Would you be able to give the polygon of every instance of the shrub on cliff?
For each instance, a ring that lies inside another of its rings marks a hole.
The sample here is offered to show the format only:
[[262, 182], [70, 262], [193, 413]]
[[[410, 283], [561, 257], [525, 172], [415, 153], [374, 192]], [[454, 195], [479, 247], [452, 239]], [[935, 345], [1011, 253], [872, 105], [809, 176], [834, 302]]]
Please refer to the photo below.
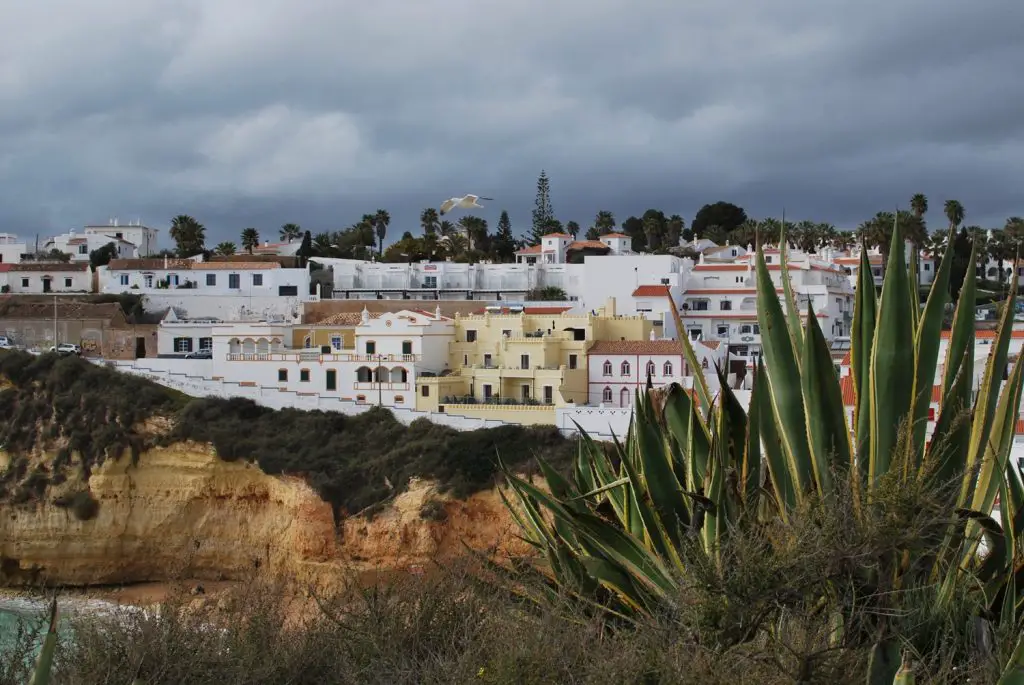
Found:
[[227, 460], [243, 459], [255, 461], [265, 473], [302, 475], [341, 516], [353, 514], [396, 495], [412, 477], [431, 478], [459, 498], [493, 485], [496, 469], [496, 446], [501, 445], [501, 457], [508, 466], [523, 465], [539, 454], [555, 465], [566, 465], [575, 452], [574, 442], [563, 438], [555, 428], [510, 426], [463, 432], [422, 419], [405, 426], [387, 409], [374, 408], [353, 417], [334, 412], [266, 409], [247, 399], [194, 399], [179, 414], [175, 429], [165, 439], [170, 441], [187, 440], [212, 443], [220, 457]]
[[[421, 419], [406, 427], [388, 410], [375, 407], [355, 417], [333, 412], [267, 409], [245, 399], [195, 399], [149, 381], [75, 358], [0, 351], [0, 376], [11, 382], [0, 394], [0, 445], [13, 456], [10, 467], [0, 474], [0, 497], [26, 502], [43, 497], [47, 485], [64, 481], [74, 453], [81, 454], [83, 478], [107, 456], [118, 456], [128, 449], [137, 454], [155, 442], [165, 444], [186, 439], [213, 444], [221, 459], [254, 461], [265, 473], [303, 476], [332, 507], [340, 518], [386, 501], [403, 490], [411, 477], [432, 479], [456, 496], [463, 497], [492, 484], [496, 470], [496, 449], [500, 444], [502, 458], [508, 466], [522, 466], [539, 454], [555, 465], [567, 465], [575, 451], [574, 442], [563, 438], [555, 428], [513, 426], [462, 432]], [[169, 417], [174, 426], [169, 432], [158, 436], [140, 434], [139, 424], [156, 416]], [[57, 451], [44, 470], [31, 470], [24, 456], [43, 448]]]

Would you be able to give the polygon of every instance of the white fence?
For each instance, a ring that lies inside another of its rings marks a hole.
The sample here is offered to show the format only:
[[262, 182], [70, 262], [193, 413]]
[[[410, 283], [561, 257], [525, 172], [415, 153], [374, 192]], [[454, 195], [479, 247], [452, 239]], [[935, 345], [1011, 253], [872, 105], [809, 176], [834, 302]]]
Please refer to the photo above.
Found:
[[[179, 360], [165, 359], [141, 359], [134, 361], [94, 361], [112, 366], [120, 371], [139, 376], [194, 397], [247, 398], [267, 408], [336, 411], [350, 416], [363, 413], [376, 405], [322, 396], [315, 393], [301, 393], [213, 379], [206, 375], [198, 375], [208, 371], [212, 377], [212, 361], [192, 359], [187, 372], [183, 370]], [[556, 408], [557, 429], [568, 438], [577, 434], [576, 422], [595, 440], [611, 441], [613, 434], [621, 439], [626, 435], [632, 416], [631, 408], [605, 408], [582, 406]], [[421, 418], [462, 431], [518, 424], [497, 420], [463, 416], [456, 414], [419, 411], [405, 408], [387, 407], [401, 423], [408, 425]]]
[[[367, 411], [376, 405], [359, 403], [315, 394], [300, 394], [293, 391], [282, 391], [277, 388], [268, 388], [212, 379], [169, 370], [167, 360], [107, 361], [121, 371], [137, 375], [195, 397], [248, 398], [260, 405], [275, 409], [292, 408], [296, 409], [334, 411], [349, 415], [355, 415]], [[400, 422], [407, 425], [418, 419], [422, 418], [463, 431], [507, 425], [501, 421], [467, 417], [445, 413], [425, 412], [401, 408], [387, 407]]]

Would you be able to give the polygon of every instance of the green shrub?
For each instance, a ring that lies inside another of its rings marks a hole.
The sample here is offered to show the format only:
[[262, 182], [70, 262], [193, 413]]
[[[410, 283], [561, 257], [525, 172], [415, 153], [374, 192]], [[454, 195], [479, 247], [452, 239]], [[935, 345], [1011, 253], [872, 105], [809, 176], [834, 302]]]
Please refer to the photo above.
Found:
[[77, 519], [81, 521], [86, 521], [94, 519], [97, 515], [99, 510], [99, 503], [88, 490], [76, 493], [72, 498], [69, 505], [72, 512]]
[[[27, 501], [43, 497], [45, 470], [25, 484], [29, 464], [22, 457], [42, 448], [58, 450], [47, 471], [50, 484], [71, 476], [72, 454], [81, 454], [82, 469], [73, 476], [85, 478], [108, 457], [118, 458], [130, 449], [133, 459], [150, 446], [188, 440], [213, 444], [220, 459], [256, 462], [265, 473], [301, 476], [333, 507], [338, 519], [387, 501], [404, 490], [412, 477], [436, 480], [443, 491], [462, 498], [495, 483], [497, 444], [502, 446], [502, 460], [510, 467], [524, 466], [537, 454], [558, 467], [566, 467], [575, 453], [575, 442], [564, 438], [554, 427], [505, 427], [463, 432], [422, 419], [405, 426], [389, 410], [376, 407], [353, 417], [334, 412], [268, 409], [246, 399], [194, 399], [160, 385], [73, 357], [34, 356], [19, 352], [0, 352], [0, 375], [12, 384], [0, 392], [0, 414], [8, 418], [0, 424], [0, 443], [15, 457], [10, 469], [0, 474], [0, 488], [11, 496], [19, 486], [29, 492]], [[156, 415], [172, 418], [173, 429], [159, 435], [142, 435], [138, 426]]]

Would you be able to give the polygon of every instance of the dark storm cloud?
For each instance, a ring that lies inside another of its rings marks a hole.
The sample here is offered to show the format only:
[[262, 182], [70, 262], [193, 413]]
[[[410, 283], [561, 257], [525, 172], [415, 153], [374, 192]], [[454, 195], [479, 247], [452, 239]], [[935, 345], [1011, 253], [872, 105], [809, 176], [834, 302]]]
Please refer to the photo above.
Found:
[[40, 1], [2, 5], [0, 26], [0, 229], [29, 236], [121, 216], [164, 227], [172, 214], [191, 212], [207, 224], [213, 239], [234, 238], [242, 227], [255, 224], [268, 236], [288, 220], [315, 230], [341, 227], [380, 206], [392, 211], [392, 236], [416, 227], [419, 210], [455, 193], [473, 192], [498, 198], [483, 214], [492, 220], [506, 207], [519, 228], [528, 224], [536, 174], [545, 167], [551, 176], [558, 217], [586, 225], [598, 209], [612, 209], [620, 219], [653, 206], [691, 218], [702, 203], [725, 199], [744, 205], [752, 215], [787, 214], [849, 226], [920, 191], [930, 195], [936, 225], [942, 200], [954, 196], [966, 205], [969, 223], [998, 224], [1008, 215], [1024, 213], [1015, 192], [1024, 153], [1024, 50], [1015, 34], [1024, 23], [1024, 5], [1010, 0], [815, 1], [672, 3], [655, 0], [476, 1], [468, 0], [379, 0], [370, 4], [319, 0], [153, 0]]

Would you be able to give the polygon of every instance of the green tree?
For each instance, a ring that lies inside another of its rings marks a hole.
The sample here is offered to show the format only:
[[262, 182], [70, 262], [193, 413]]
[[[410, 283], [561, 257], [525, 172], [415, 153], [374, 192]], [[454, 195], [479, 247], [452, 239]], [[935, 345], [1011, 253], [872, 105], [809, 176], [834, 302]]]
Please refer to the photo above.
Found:
[[454, 259], [462, 257], [467, 253], [469, 246], [467, 238], [462, 233], [454, 232], [444, 238], [442, 242], [443, 249], [446, 254]]
[[652, 252], [660, 248], [661, 244], [661, 224], [657, 216], [645, 214], [644, 218], [642, 219], [644, 236], [646, 240], [647, 250]]
[[910, 201], [911, 210], [917, 218], [923, 221], [924, 217], [928, 210], [928, 201], [926, 195], [918, 193], [913, 195]]
[[611, 211], [605, 210], [600, 210], [595, 217], [594, 222], [594, 227], [597, 231], [599, 235], [604, 235], [615, 231], [616, 223], [614, 215]]
[[515, 254], [515, 239], [513, 234], [509, 215], [507, 211], [503, 210], [499, 218], [497, 225], [496, 233], [491, 243], [491, 252], [499, 261], [506, 262], [513, 261]]
[[383, 254], [383, 241], [386, 236], [388, 227], [391, 219], [389, 213], [383, 209], [378, 209], [373, 217], [372, 222], [379, 244], [378, 249], [379, 253]]
[[324, 232], [316, 234], [313, 238], [313, 250], [315, 256], [328, 257], [332, 255], [336, 248], [334, 247], [335, 243], [330, 233]]
[[668, 218], [664, 228], [663, 247], [674, 248], [679, 246], [683, 231], [685, 230], [685, 221], [679, 214], [674, 214]]
[[438, 233], [440, 226], [440, 218], [437, 210], [432, 207], [428, 207], [421, 212], [420, 221], [424, 236]]
[[290, 244], [295, 239], [299, 238], [302, 234], [302, 229], [298, 224], [292, 223], [285, 223], [281, 228], [279, 233], [280, 239]]
[[218, 243], [214, 249], [214, 253], [221, 256], [230, 256], [236, 254], [236, 245], [232, 242], [226, 241], [224, 242]]
[[438, 228], [440, 235], [446, 237], [452, 235], [454, 231], [454, 225], [451, 221], [447, 220], [442, 220], [439, 224]]
[[461, 228], [468, 241], [468, 247], [470, 251], [481, 251], [486, 252], [489, 248], [489, 238], [487, 221], [481, 217], [473, 215], [467, 215], [460, 218], [458, 224]]
[[252, 254], [254, 249], [260, 245], [260, 237], [257, 229], [253, 227], [248, 227], [243, 230], [240, 237], [240, 241], [243, 248], [245, 250], [250, 254]]
[[877, 245], [883, 256], [883, 263], [887, 264], [894, 224], [894, 218], [898, 219], [901, 234], [915, 245], [923, 245], [928, 236], [921, 219], [911, 212], [906, 210], [899, 210], [895, 216], [893, 212], [879, 212], [871, 219], [861, 224], [858, 228], [858, 235], [869, 247]]
[[961, 203], [956, 200], [946, 200], [944, 204], [944, 212], [951, 228], [955, 229], [963, 223], [965, 216], [965, 211]]
[[952, 302], [957, 302], [967, 276], [971, 273], [973, 281], [973, 271], [974, 267], [971, 262], [972, 240], [966, 228], [961, 227], [957, 232], [953, 242], [953, 254], [950, 281], [950, 294]]
[[550, 193], [550, 181], [545, 171], [542, 170], [537, 180], [535, 206], [532, 212], [532, 228], [530, 236], [530, 245], [540, 244], [543, 236], [551, 232], [552, 223], [555, 219]]
[[647, 248], [647, 241], [644, 229], [644, 223], [642, 219], [634, 216], [631, 216], [622, 222], [621, 229], [623, 234], [631, 238], [631, 249], [635, 252], [645, 252]]
[[193, 217], [188, 215], [178, 215], [172, 219], [169, 233], [171, 238], [175, 241], [177, 248], [177, 255], [183, 258], [192, 257], [205, 251], [205, 227]]
[[724, 201], [719, 201], [712, 204], [703, 205], [693, 219], [691, 226], [696, 236], [703, 238], [709, 226], [720, 226], [727, 234], [744, 223], [747, 219], [747, 214], [741, 207]]
[[117, 258], [117, 247], [114, 242], [110, 242], [90, 252], [89, 257], [91, 268], [95, 270], [101, 266], [106, 266], [113, 259]]
[[591, 226], [587, 231], [585, 235], [585, 240], [597, 241], [602, 235], [599, 230], [596, 226]]
[[528, 301], [567, 301], [568, 297], [564, 289], [556, 286], [547, 286], [542, 288], [532, 290], [527, 293], [525, 299]]
[[574, 221], [569, 221], [565, 226], [565, 231], [575, 240], [579, 234], [580, 228], [579, 224]]
[[306, 230], [303, 234], [300, 246], [295, 255], [302, 260], [302, 264], [305, 265], [310, 257], [315, 256], [312, 241], [312, 237], [310, 231]]

